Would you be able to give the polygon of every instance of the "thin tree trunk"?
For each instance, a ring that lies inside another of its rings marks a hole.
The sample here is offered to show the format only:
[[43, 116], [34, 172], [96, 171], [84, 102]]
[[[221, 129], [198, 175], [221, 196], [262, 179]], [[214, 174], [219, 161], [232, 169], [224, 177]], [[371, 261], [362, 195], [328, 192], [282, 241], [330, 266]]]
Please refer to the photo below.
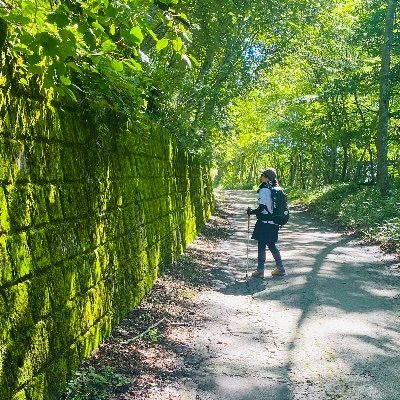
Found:
[[300, 173], [301, 187], [304, 191], [307, 188], [306, 185], [304, 173], [303, 160], [303, 159], [302, 155], [299, 155], [299, 169]]
[[376, 179], [375, 175], [374, 162], [374, 158], [373, 153], [370, 145], [368, 149], [369, 157], [369, 168], [370, 180], [375, 183]]
[[357, 161], [356, 171], [355, 174], [355, 178], [360, 182], [362, 178], [365, 182], [365, 176], [362, 177], [362, 173], [364, 172], [364, 164], [363, 166], [365, 156], [369, 145], [365, 147], [361, 156]]
[[294, 185], [297, 168], [295, 157], [291, 154], [290, 159], [290, 170], [289, 183], [289, 187], [293, 187]]
[[378, 164], [377, 169], [377, 178], [380, 190], [381, 196], [387, 196], [389, 193], [388, 154], [388, 138], [389, 112], [390, 90], [390, 56], [393, 39], [393, 28], [397, 2], [397, 0], [388, 0], [388, 5], [385, 26], [384, 41], [382, 49], [380, 87], [379, 117], [378, 124], [377, 141], [376, 139]]
[[345, 182], [346, 180], [347, 175], [348, 171], [349, 158], [348, 149], [348, 145], [344, 145], [343, 148], [344, 153], [343, 156], [343, 161], [341, 173], [341, 182]]

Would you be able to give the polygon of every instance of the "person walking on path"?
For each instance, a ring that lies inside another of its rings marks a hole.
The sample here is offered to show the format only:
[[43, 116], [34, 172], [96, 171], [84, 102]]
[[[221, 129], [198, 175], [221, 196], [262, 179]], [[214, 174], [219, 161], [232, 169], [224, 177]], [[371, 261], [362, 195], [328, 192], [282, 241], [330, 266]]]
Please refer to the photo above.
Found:
[[283, 265], [280, 252], [276, 246], [278, 239], [279, 226], [272, 221], [270, 217], [273, 211], [271, 192], [271, 187], [279, 187], [279, 185], [275, 169], [269, 168], [262, 172], [260, 178], [261, 183], [257, 192], [259, 194], [258, 203], [258, 207], [255, 209], [247, 208], [247, 215], [257, 215], [257, 220], [251, 238], [258, 241], [258, 261], [257, 270], [252, 273], [252, 277], [264, 277], [264, 272], [266, 256], [266, 248], [268, 247], [276, 263], [276, 268], [271, 271], [271, 276], [284, 276], [286, 272]]

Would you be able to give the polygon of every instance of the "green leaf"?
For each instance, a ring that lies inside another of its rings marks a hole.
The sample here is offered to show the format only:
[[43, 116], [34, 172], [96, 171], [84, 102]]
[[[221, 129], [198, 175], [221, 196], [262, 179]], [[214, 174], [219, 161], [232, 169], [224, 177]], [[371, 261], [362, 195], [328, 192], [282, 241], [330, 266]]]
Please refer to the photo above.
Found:
[[76, 54], [76, 40], [75, 36], [72, 32], [67, 29], [64, 29], [60, 31], [60, 35], [62, 40], [60, 45], [59, 46], [59, 54], [62, 59], [66, 59], [68, 57], [74, 57]]
[[61, 13], [56, 12], [49, 14], [47, 17], [48, 22], [52, 23], [57, 25], [58, 28], [63, 28], [69, 25], [69, 17], [65, 13]]
[[31, 23], [32, 21], [31, 19], [25, 16], [17, 14], [11, 14], [7, 16], [6, 20], [17, 24], [27, 25]]
[[55, 38], [49, 35], [46, 37], [42, 38], [41, 43], [43, 50], [43, 54], [52, 57], [56, 56], [58, 53], [58, 49], [59, 41]]
[[117, 16], [118, 12], [116, 8], [115, 8], [111, 5], [109, 5], [106, 10], [105, 13], [106, 16], [109, 17], [115, 18]]
[[169, 43], [169, 39], [163, 38], [164, 39], [160, 39], [157, 43], [156, 46], [156, 50], [159, 51], [160, 51], [166, 47], [167, 47]]
[[101, 48], [105, 53], [111, 52], [115, 50], [116, 50], [117, 46], [116, 47], [115, 43], [110, 40], [107, 40], [103, 42]]
[[198, 66], [196, 67], [200, 66], [200, 62], [192, 55], [190, 53], [189, 57], [191, 61], [196, 65], [194, 66]]
[[118, 72], [122, 72], [123, 70], [123, 62], [122, 62], [118, 60], [112, 59], [111, 61], [111, 65], [114, 70]]
[[134, 26], [130, 31], [130, 33], [135, 39], [139, 44], [143, 41], [144, 37], [140, 27], [138, 26]]
[[54, 65], [55, 71], [56, 71], [58, 76], [62, 76], [65, 75], [66, 71], [66, 67], [64, 63], [63, 62], [59, 62], [55, 64]]
[[83, 37], [85, 42], [89, 49], [94, 49], [96, 46], [96, 38], [92, 30], [91, 29], [89, 30], [83, 34]]
[[28, 56], [27, 60], [30, 65], [38, 64], [41, 60], [41, 56], [35, 53], [33, 54]]
[[34, 38], [30, 33], [26, 32], [20, 36], [20, 40], [21, 44], [27, 45], [28, 46], [33, 42]]
[[116, 30], [116, 26], [113, 24], [112, 24], [109, 29], [110, 34], [113, 36], [115, 35]]
[[104, 28], [98, 21], [94, 21], [92, 24], [93, 28], [98, 31], [102, 33], [105, 32]]
[[55, 86], [54, 77], [52, 73], [46, 73], [45, 78], [44, 76], [43, 84], [44, 88], [50, 88]]
[[142, 69], [142, 68], [141, 64], [136, 61], [137, 60], [131, 59], [130, 60], [126, 62], [126, 65], [133, 70], [137, 71], [141, 71]]
[[152, 29], [148, 28], [147, 27], [147, 31], [156, 42], [158, 41], [157, 35], [155, 33]]
[[26, 45], [20, 44], [22, 45], [14, 45], [12, 49], [12, 50], [20, 53], [29, 54], [33, 54], [33, 53]]
[[63, 88], [63, 89], [66, 94], [74, 101], [77, 102], [77, 99], [75, 95], [72, 90], [66, 87]]
[[68, 86], [71, 85], [71, 80], [67, 77], [63, 75], [62, 75], [58, 78], [60, 78], [60, 80], [63, 84]]
[[81, 68], [74, 62], [68, 62], [66, 65], [72, 69], [78, 72], [78, 73], [82, 73], [83, 72]]
[[183, 47], [183, 43], [181, 38], [179, 37], [178, 36], [176, 40], [172, 40], [173, 47], [176, 52], [180, 52], [181, 51]]
[[39, 65], [29, 65], [28, 72], [34, 75], [39, 75], [43, 73], [44, 71], [44, 67]]

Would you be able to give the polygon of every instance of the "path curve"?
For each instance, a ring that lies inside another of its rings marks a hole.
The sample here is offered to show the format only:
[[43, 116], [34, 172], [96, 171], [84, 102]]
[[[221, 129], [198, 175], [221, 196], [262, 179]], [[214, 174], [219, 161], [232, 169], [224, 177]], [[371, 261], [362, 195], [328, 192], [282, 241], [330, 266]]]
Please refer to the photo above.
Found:
[[[280, 231], [279, 247], [288, 273], [285, 278], [244, 279], [246, 268], [247, 220], [244, 210], [250, 205], [254, 205], [255, 193], [246, 191], [224, 191], [224, 195], [229, 204], [229, 218], [235, 234], [221, 242], [219, 252], [224, 255], [215, 266], [213, 273], [213, 288], [200, 293], [200, 299], [209, 317], [205, 325], [195, 329], [191, 345], [193, 350], [186, 361], [192, 368], [191, 376], [181, 382], [179, 399], [202, 400], [303, 400], [309, 399], [394, 400], [400, 399], [400, 317], [399, 298], [400, 278], [398, 272], [399, 261], [381, 253], [377, 247], [364, 245], [350, 236], [345, 236], [311, 218], [309, 214], [299, 209], [292, 210], [290, 223]], [[256, 266], [256, 242], [251, 241], [249, 251], [250, 266]]]

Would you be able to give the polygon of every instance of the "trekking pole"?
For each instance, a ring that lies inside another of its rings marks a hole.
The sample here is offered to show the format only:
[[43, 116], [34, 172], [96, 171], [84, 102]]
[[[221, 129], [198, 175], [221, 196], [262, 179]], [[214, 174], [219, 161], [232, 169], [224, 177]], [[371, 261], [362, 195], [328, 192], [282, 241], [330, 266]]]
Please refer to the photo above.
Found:
[[250, 225], [250, 215], [248, 215], [247, 218], [247, 238], [246, 255], [246, 279], [248, 278], [248, 274], [249, 260], [249, 243]]

